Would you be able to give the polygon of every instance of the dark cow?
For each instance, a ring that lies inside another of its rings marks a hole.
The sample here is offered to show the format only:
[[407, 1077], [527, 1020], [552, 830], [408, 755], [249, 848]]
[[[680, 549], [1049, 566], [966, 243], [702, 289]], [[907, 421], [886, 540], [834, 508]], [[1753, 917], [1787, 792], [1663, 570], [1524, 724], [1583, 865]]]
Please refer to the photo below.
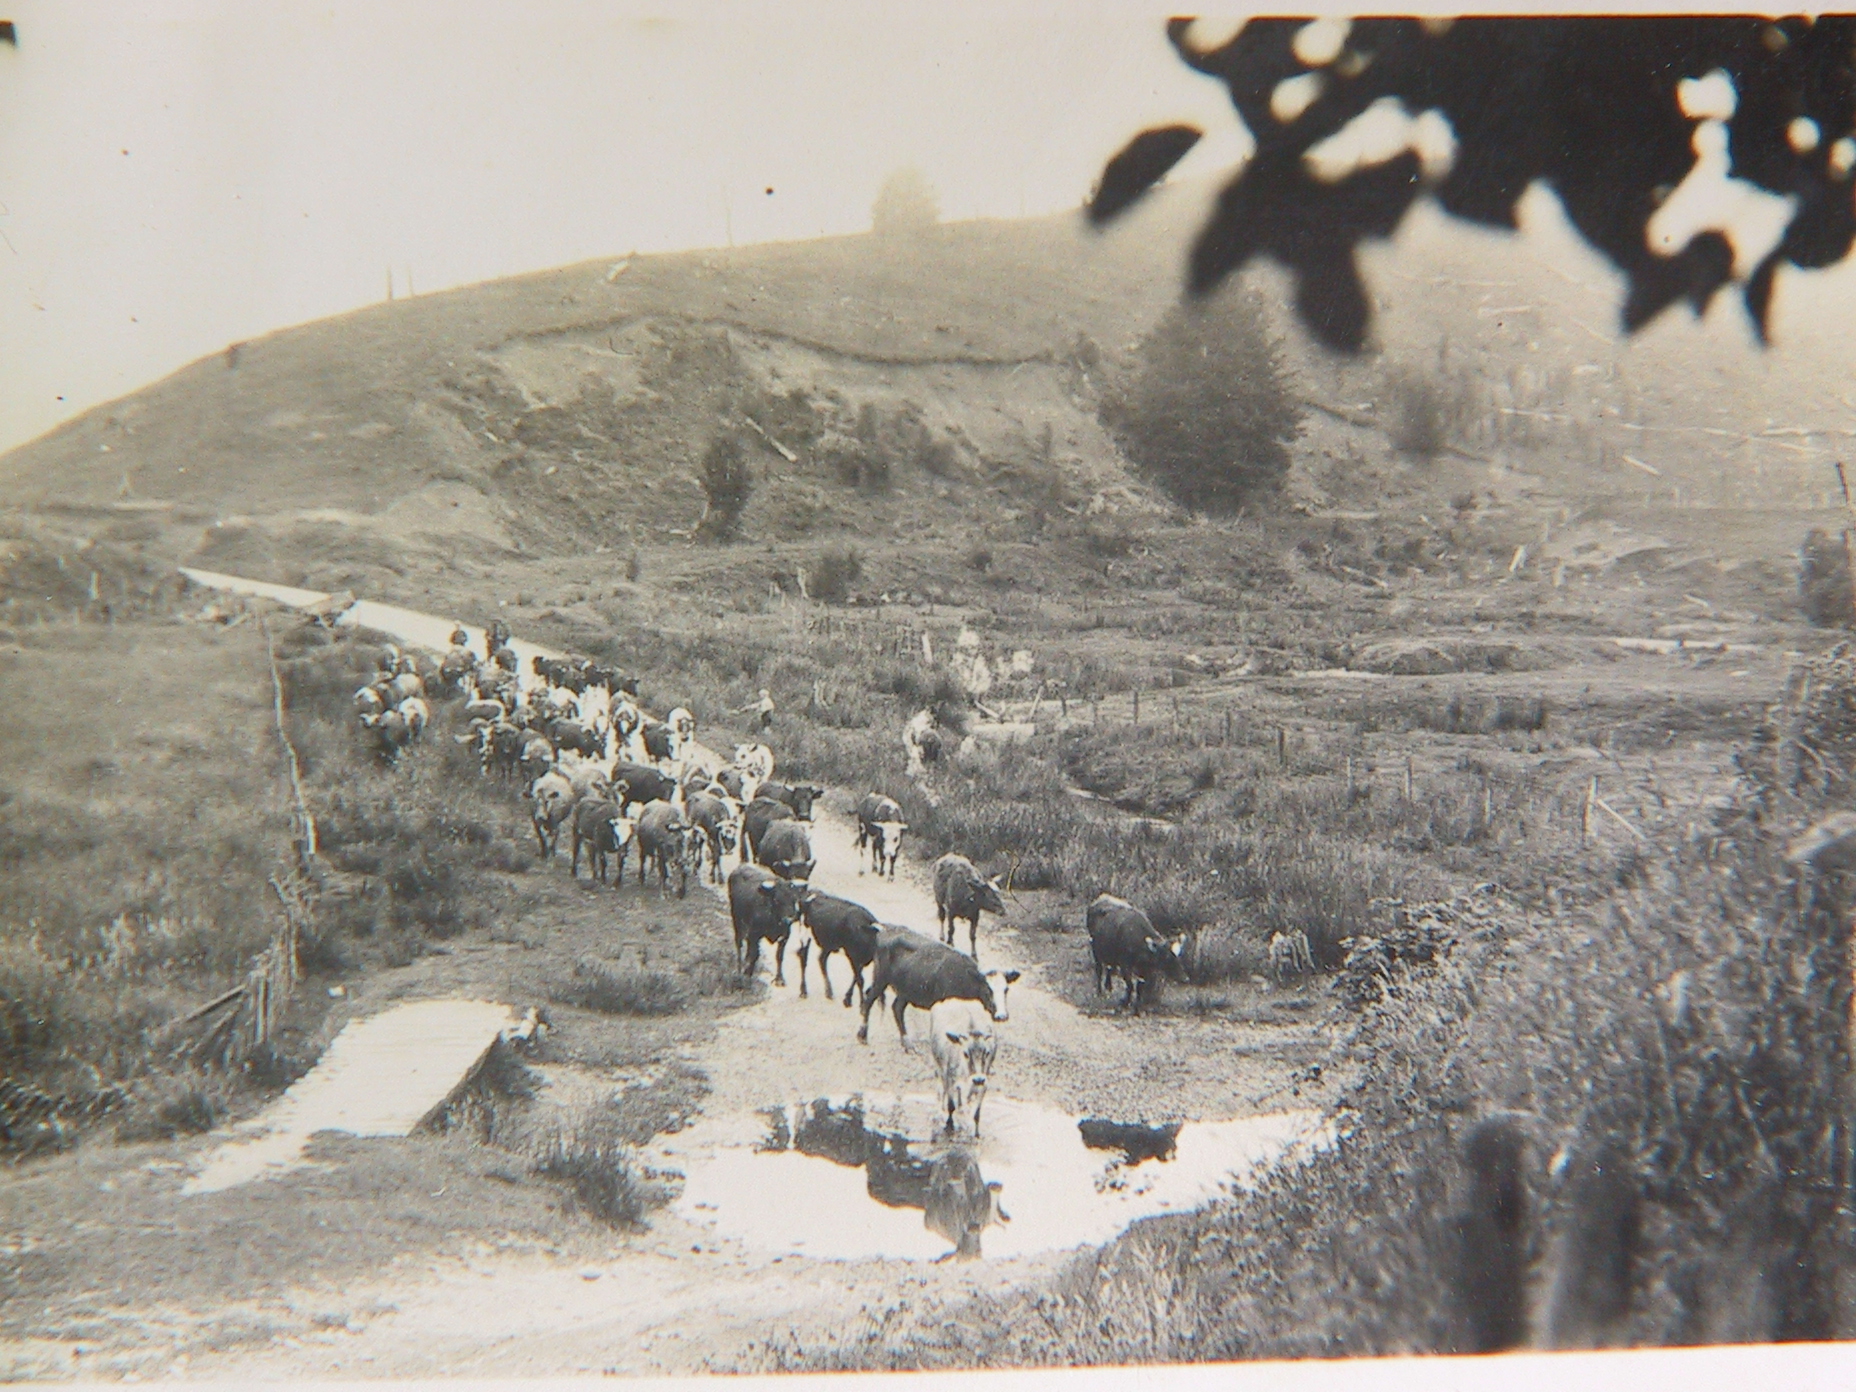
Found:
[[604, 734], [575, 721], [562, 718], [551, 721], [547, 727], [548, 735], [558, 749], [571, 750], [593, 759], [603, 759], [606, 754], [606, 738]]
[[951, 945], [954, 941], [958, 921], [965, 918], [969, 923], [970, 954], [977, 958], [977, 927], [982, 910], [1004, 915], [1003, 894], [996, 880], [982, 877], [967, 858], [950, 852], [936, 860], [933, 866], [933, 885], [938, 917], [944, 942]]
[[647, 757], [658, 762], [668, 762], [676, 757], [677, 738], [673, 729], [665, 723], [648, 719], [642, 725], [639, 732], [642, 745]]
[[680, 789], [675, 780], [662, 772], [644, 765], [623, 761], [615, 765], [611, 780], [614, 791], [619, 798], [622, 808], [655, 801], [673, 802], [680, 797]]
[[622, 816], [615, 801], [587, 798], [576, 804], [573, 819], [573, 855], [570, 873], [576, 877], [583, 843], [589, 845], [589, 873], [603, 883], [607, 880], [609, 855], [617, 855], [617, 884], [622, 887], [625, 861], [635, 837], [636, 823]]
[[860, 801], [857, 808], [858, 829], [856, 845], [859, 850], [869, 847], [871, 854], [871, 870], [894, 878], [903, 834], [907, 829], [899, 803], [873, 791]]
[[723, 883], [722, 863], [725, 854], [736, 849], [739, 837], [739, 827], [728, 805], [719, 798], [705, 792], [698, 792], [685, 798], [688, 817], [698, 839], [697, 871], [701, 873], [703, 856], [707, 854], [712, 870], [712, 883]]
[[494, 648], [491, 655], [493, 663], [498, 667], [513, 675], [519, 671], [519, 659], [515, 651], [506, 644]]
[[1086, 909], [1086, 925], [1091, 941], [1098, 994], [1107, 990], [1118, 972], [1127, 986], [1121, 1005], [1139, 1011], [1142, 1001], [1150, 999], [1157, 976], [1184, 977], [1181, 955], [1184, 938], [1167, 939], [1156, 930], [1145, 913], [1123, 899], [1104, 893], [1097, 896]]
[[801, 941], [797, 949], [800, 967], [800, 995], [806, 996], [806, 969], [811, 943], [818, 947], [818, 970], [828, 999], [833, 995], [827, 967], [828, 957], [842, 951], [853, 969], [853, 980], [847, 987], [842, 1004], [849, 1009], [853, 992], [858, 995], [860, 1008], [867, 994], [864, 972], [875, 956], [879, 924], [867, 908], [852, 901], [816, 891], [808, 897], [804, 910], [804, 920], [812, 942]]
[[745, 785], [744, 776], [739, 769], [730, 768], [719, 771], [715, 776], [715, 780], [728, 794], [739, 802], [747, 801], [744, 796]]
[[492, 652], [499, 648], [506, 647], [512, 639], [512, 631], [506, 622], [500, 619], [492, 620], [488, 627], [486, 637], [486, 647]]
[[466, 679], [475, 668], [474, 656], [465, 648], [460, 646], [451, 649], [442, 660], [438, 675], [438, 685], [446, 694], [456, 694], [462, 691]]
[[728, 877], [728, 895], [738, 963], [743, 975], [751, 977], [757, 968], [762, 941], [776, 945], [775, 985], [784, 986], [783, 961], [793, 922], [801, 915], [807, 893], [804, 887], [792, 881], [784, 880], [762, 866], [744, 863], [736, 868]]
[[742, 826], [742, 840], [744, 857], [749, 860], [759, 860], [758, 846], [769, 827], [777, 822], [793, 819], [793, 811], [786, 803], [758, 797], [743, 811]]
[[763, 798], [777, 801], [786, 805], [797, 820], [812, 821], [814, 801], [824, 795], [824, 789], [816, 786], [799, 784], [789, 785], [771, 782], [763, 782], [756, 789], [756, 800]]
[[647, 805], [637, 820], [636, 835], [640, 858], [639, 876], [642, 884], [653, 863], [657, 864], [661, 888], [667, 889], [673, 868], [677, 876], [677, 893], [680, 898], [686, 896], [690, 871], [691, 829], [681, 810], [666, 801], [653, 801]]
[[794, 820], [786, 819], [772, 823], [757, 844], [755, 859], [782, 877], [802, 882], [808, 881], [817, 863], [804, 825]]
[[906, 1042], [905, 1010], [911, 1006], [926, 1011], [944, 999], [976, 1000], [996, 1022], [1008, 1019], [1006, 999], [1010, 984], [1020, 979], [1017, 970], [983, 972], [972, 958], [944, 944], [901, 927], [882, 925], [877, 935], [875, 963], [871, 984], [863, 1005], [862, 1021], [857, 1038], [867, 1043], [870, 1010], [890, 991], [894, 994], [893, 1011], [900, 1037]]

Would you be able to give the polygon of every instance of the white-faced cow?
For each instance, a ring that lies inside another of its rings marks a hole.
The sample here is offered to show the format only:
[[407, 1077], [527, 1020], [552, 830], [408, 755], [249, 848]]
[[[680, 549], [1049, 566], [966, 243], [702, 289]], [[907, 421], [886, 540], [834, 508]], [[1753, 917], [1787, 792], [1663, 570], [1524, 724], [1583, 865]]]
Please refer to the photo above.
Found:
[[969, 924], [969, 954], [977, 958], [977, 927], [981, 913], [986, 910], [1002, 916], [1005, 910], [1002, 892], [996, 880], [983, 877], [968, 859], [950, 852], [934, 861], [932, 878], [938, 918], [944, 942], [951, 945], [954, 941], [958, 922], [964, 918]]
[[1122, 1005], [1138, 1012], [1143, 1001], [1151, 998], [1157, 977], [1183, 978], [1184, 973], [1182, 961], [1183, 937], [1167, 938], [1157, 931], [1145, 913], [1123, 899], [1104, 893], [1091, 902], [1085, 914], [1095, 967], [1098, 994], [1107, 990], [1118, 972], [1127, 985]]
[[740, 821], [728, 802], [707, 792], [686, 794], [687, 815], [698, 838], [697, 873], [702, 874], [703, 858], [707, 857], [712, 872], [711, 881], [717, 884], [723, 883], [723, 860], [726, 853], [736, 850], [740, 835]]
[[824, 795], [824, 789], [815, 785], [800, 784], [788, 785], [771, 782], [761, 782], [756, 791], [756, 798], [777, 801], [789, 808], [793, 817], [801, 821], [811, 821], [813, 817], [813, 807], [816, 800]]
[[[870, 849], [872, 871], [893, 878], [904, 832], [908, 829], [899, 804], [890, 798], [872, 791], [859, 802], [856, 812], [858, 822], [857, 849]], [[864, 873], [860, 861], [859, 874]]]
[[864, 1002], [858, 1040], [867, 1043], [870, 1010], [893, 992], [893, 1012], [900, 1038], [907, 1044], [905, 1010], [910, 1007], [928, 1011], [941, 1000], [963, 999], [976, 1001], [994, 1021], [1006, 1021], [1008, 988], [1020, 975], [1016, 970], [983, 972], [972, 958], [930, 938], [891, 924], [879, 927], [872, 981]]
[[759, 842], [773, 824], [794, 818], [792, 810], [786, 803], [767, 798], [756, 798], [746, 806], [742, 815], [742, 846], [745, 859], [759, 861]]
[[560, 829], [570, 819], [577, 801], [571, 782], [559, 772], [549, 772], [535, 779], [524, 793], [524, 798], [532, 800], [531, 817], [535, 828], [543, 859], [551, 859], [558, 841]]
[[987, 1013], [973, 1000], [938, 1001], [929, 1012], [929, 1034], [943, 1096], [947, 1134], [954, 1134], [956, 1114], [970, 1107], [975, 1138], [980, 1135], [980, 1115], [997, 1049], [997, 1037]]
[[843, 952], [852, 969], [853, 979], [846, 989], [842, 1004], [849, 1009], [854, 990], [858, 995], [860, 1007], [867, 996], [865, 970], [874, 959], [880, 925], [867, 908], [850, 900], [820, 892], [808, 895], [804, 910], [804, 921], [810, 936], [810, 944], [802, 939], [797, 949], [800, 966], [800, 995], [806, 996], [806, 970], [809, 946], [816, 944], [818, 951], [818, 969], [828, 999], [833, 995], [826, 960], [835, 953]]
[[575, 806], [573, 820], [573, 856], [570, 873], [576, 876], [583, 843], [589, 848], [589, 874], [606, 883], [610, 856], [617, 856], [617, 884], [622, 887], [625, 863], [629, 850], [635, 839], [636, 825], [634, 820], [621, 816], [617, 804], [610, 800], [591, 797], [582, 800]]
[[737, 867], [728, 877], [728, 895], [738, 964], [744, 976], [752, 976], [757, 969], [762, 942], [775, 945], [775, 985], [784, 986], [783, 961], [792, 926], [801, 913], [807, 892], [801, 884], [780, 878], [762, 866], [745, 863]]
[[771, 778], [775, 767], [773, 752], [764, 744], [744, 744], [735, 745], [733, 757], [733, 767], [741, 773], [759, 783]]

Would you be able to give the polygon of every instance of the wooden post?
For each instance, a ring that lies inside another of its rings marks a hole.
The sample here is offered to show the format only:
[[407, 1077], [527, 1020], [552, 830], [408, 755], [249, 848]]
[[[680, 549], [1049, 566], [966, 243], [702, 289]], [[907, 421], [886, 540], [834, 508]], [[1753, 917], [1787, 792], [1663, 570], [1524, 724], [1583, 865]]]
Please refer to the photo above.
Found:
[[1354, 764], [1351, 754], [1346, 759], [1346, 788], [1347, 801], [1350, 806], [1355, 798], [1355, 787]]
[[1279, 768], [1286, 768], [1286, 732], [1281, 726], [1276, 730], [1277, 740], [1277, 748]]
[[1232, 713], [1228, 709], [1223, 713], [1224, 741], [1227, 746], [1232, 742], [1233, 732]]
[[1590, 837], [1592, 815], [1597, 798], [1598, 777], [1594, 776], [1590, 782], [1582, 811], [1580, 830], [1581, 845], [1585, 844]]
[[1492, 821], [1492, 797], [1491, 784], [1485, 776], [1483, 790], [1483, 828], [1486, 833]]
[[1414, 779], [1414, 768], [1412, 756], [1408, 754], [1405, 773], [1404, 788], [1405, 799], [1408, 803], [1413, 801], [1414, 791], [1413, 785]]
[[1132, 697], [1132, 713], [1133, 723], [1140, 724], [1140, 690], [1138, 687], [1133, 690]]
[[[1856, 541], [1853, 541], [1851, 527], [1845, 527], [1843, 534], [1844, 547], [1846, 556], [1846, 568], [1852, 583], [1852, 601], [1856, 605]], [[1835, 465], [1844, 504], [1852, 519], [1856, 522], [1856, 501], [1852, 499], [1842, 460], [1837, 460]]]
[[1178, 697], [1175, 695], [1171, 697], [1174, 732], [1177, 734], [1179, 730], [1181, 717]]
[[1096, 696], [1091, 696], [1090, 701], [1092, 722], [1092, 726], [1099, 725], [1099, 700]]

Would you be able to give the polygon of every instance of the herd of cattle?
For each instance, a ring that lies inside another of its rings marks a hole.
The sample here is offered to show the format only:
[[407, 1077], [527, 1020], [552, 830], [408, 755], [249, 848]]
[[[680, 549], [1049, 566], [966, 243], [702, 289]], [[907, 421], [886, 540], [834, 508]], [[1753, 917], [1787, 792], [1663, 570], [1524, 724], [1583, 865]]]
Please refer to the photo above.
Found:
[[[783, 986], [785, 952], [793, 938], [803, 998], [813, 950], [827, 998], [835, 996], [828, 959], [842, 952], [851, 973], [841, 1003], [859, 999], [858, 1041], [868, 1043], [869, 1014], [889, 997], [900, 1038], [907, 1044], [906, 1009], [925, 1010], [950, 1133], [970, 1107], [975, 1135], [997, 1044], [993, 1024], [1008, 1019], [1007, 995], [1018, 971], [980, 968], [978, 948], [980, 916], [1006, 912], [1001, 886], [959, 854], [942, 855], [931, 867], [940, 937], [880, 922], [865, 906], [815, 887], [810, 825], [822, 787], [773, 781], [774, 755], [764, 744], [739, 744], [727, 767], [696, 740], [696, 716], [680, 706], [658, 722], [638, 708], [638, 681], [584, 659], [533, 657], [526, 678], [504, 626], [491, 627], [480, 656], [461, 627], [429, 679], [412, 655], [390, 646], [380, 653], [378, 674], [354, 695], [358, 723], [390, 762], [432, 723], [427, 698], [459, 700], [467, 728], [453, 738], [475, 748], [483, 777], [521, 783], [543, 861], [553, 859], [563, 834], [571, 837], [570, 875], [578, 879], [583, 851], [592, 881], [623, 886], [626, 862], [636, 848], [638, 881], [685, 896], [691, 877], [726, 887], [738, 968], [747, 977], [757, 972], [763, 946], [773, 949], [774, 985]], [[1163, 937], [1139, 908], [1105, 892], [1089, 905], [1086, 918], [1100, 992], [1122, 977], [1125, 1005], [1138, 1010], [1158, 977], [1182, 977], [1182, 939]], [[896, 800], [872, 791], [856, 805], [858, 865], [893, 879], [907, 824]], [[960, 922], [967, 924], [968, 949], [954, 946]]]

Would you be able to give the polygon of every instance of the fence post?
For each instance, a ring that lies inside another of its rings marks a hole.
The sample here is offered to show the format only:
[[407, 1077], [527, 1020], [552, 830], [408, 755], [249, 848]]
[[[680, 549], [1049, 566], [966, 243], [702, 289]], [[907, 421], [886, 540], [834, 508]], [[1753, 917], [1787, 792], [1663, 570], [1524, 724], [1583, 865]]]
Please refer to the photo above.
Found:
[[1353, 757], [1349, 755], [1346, 759], [1346, 790], [1347, 801], [1350, 806], [1355, 798], [1355, 782]]
[[1227, 746], [1232, 742], [1233, 732], [1232, 712], [1228, 709], [1223, 714], [1224, 741]]
[[1177, 734], [1179, 730], [1181, 717], [1178, 697], [1175, 695], [1171, 697], [1174, 732]]
[[1595, 775], [1590, 781], [1582, 810], [1580, 829], [1580, 839], [1582, 845], [1586, 844], [1590, 835], [1592, 815], [1597, 798], [1599, 778]]
[[1133, 691], [1132, 695], [1133, 701], [1133, 721], [1137, 726], [1140, 722], [1140, 690], [1137, 686]]
[[1278, 727], [1276, 732], [1277, 738], [1277, 748], [1279, 768], [1286, 768], [1286, 732], [1284, 728]]
[[1414, 779], [1414, 768], [1412, 756], [1408, 754], [1405, 774], [1404, 795], [1407, 802], [1413, 801], [1414, 791], [1413, 785]]

